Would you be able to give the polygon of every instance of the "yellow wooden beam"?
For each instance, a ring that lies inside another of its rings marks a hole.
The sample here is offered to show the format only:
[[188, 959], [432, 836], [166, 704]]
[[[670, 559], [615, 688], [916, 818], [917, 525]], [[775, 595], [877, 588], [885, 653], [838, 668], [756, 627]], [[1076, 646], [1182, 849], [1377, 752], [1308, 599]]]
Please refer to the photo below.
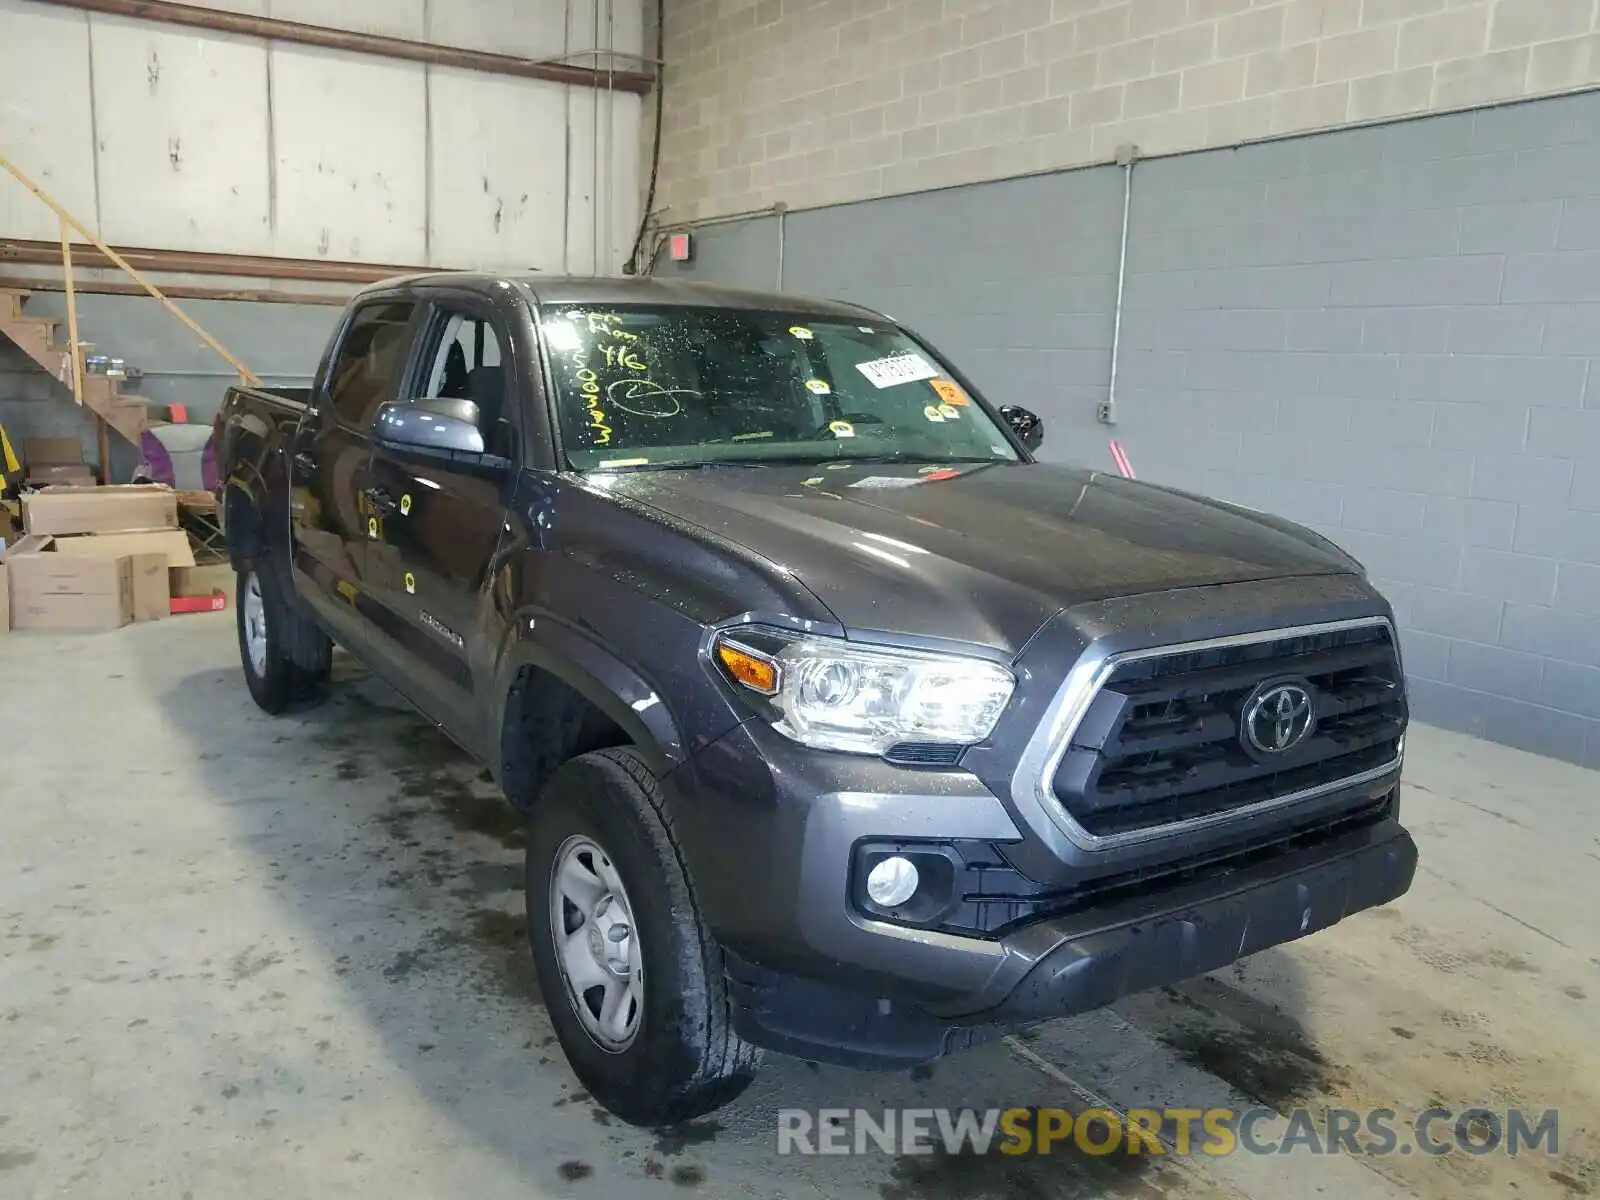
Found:
[[232, 366], [246, 384], [259, 384], [259, 377], [201, 327], [157, 287], [77, 219], [4, 155], [0, 155], [0, 165], [57, 214], [62, 223], [78, 233], [139, 284], [174, 316], [194, 333], [209, 347]]

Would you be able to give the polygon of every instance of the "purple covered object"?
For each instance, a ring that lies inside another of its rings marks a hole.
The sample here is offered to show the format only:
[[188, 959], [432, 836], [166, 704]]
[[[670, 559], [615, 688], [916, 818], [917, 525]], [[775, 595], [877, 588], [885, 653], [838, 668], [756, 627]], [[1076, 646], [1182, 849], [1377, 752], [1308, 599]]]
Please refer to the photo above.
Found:
[[140, 446], [142, 460], [145, 468], [140, 474], [147, 477], [151, 482], [174, 486], [173, 464], [171, 457], [164, 446], [151, 430], [147, 429], [141, 434]]
[[181, 491], [199, 491], [214, 492], [218, 483], [214, 434], [211, 426], [199, 424], [169, 424], [149, 427], [141, 434], [141, 453], [150, 481], [165, 484]]

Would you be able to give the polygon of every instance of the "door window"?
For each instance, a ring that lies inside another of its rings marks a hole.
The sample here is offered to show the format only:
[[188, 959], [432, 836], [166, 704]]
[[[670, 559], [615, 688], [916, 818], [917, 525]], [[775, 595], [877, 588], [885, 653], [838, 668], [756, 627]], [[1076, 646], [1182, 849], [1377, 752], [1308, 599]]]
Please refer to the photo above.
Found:
[[447, 312], [440, 317], [439, 337], [430, 362], [422, 377], [420, 398], [468, 399], [477, 405], [479, 426], [487, 453], [508, 458], [514, 455], [515, 439], [508, 404], [508, 390], [500, 337], [491, 321], [464, 312]]
[[352, 318], [329, 374], [328, 391], [330, 399], [342, 422], [360, 429], [366, 429], [372, 424], [382, 403], [395, 397], [398, 378], [404, 368], [409, 343], [407, 333], [413, 307], [409, 302], [391, 301], [368, 304], [358, 309]]

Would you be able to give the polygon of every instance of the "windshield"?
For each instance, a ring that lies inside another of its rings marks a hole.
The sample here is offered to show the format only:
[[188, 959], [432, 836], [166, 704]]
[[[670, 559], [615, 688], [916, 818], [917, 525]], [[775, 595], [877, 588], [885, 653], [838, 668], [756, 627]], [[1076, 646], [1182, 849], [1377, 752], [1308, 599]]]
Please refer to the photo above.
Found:
[[923, 347], [889, 322], [707, 307], [573, 306], [548, 306], [541, 322], [552, 360], [560, 425], [568, 459], [575, 470], [761, 462], [901, 458], [912, 461], [1017, 461], [1019, 456], [1005, 434]]

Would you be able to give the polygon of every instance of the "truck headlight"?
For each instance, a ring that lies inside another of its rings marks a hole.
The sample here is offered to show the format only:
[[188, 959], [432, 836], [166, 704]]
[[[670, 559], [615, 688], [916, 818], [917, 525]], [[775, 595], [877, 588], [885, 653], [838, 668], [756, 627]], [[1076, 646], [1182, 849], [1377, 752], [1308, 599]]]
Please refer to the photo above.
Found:
[[902, 741], [962, 745], [983, 741], [993, 730], [1015, 687], [1014, 675], [1003, 665], [972, 657], [863, 646], [831, 638], [794, 636], [769, 630], [735, 630], [717, 636], [714, 654], [725, 673], [740, 686], [763, 697], [774, 711], [773, 728], [794, 740], [814, 748], [881, 755]]

